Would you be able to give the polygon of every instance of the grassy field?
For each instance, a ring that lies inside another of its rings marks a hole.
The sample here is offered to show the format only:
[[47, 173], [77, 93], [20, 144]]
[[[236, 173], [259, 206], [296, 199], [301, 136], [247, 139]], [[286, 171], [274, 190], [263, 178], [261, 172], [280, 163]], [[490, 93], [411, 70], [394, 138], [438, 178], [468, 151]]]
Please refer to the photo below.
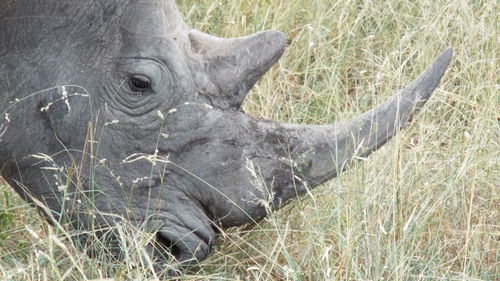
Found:
[[[360, 161], [339, 177], [273, 214], [256, 226], [230, 230], [220, 236], [214, 254], [196, 270], [180, 277], [181, 280], [500, 280], [500, 90], [499, 67], [500, 11], [497, 1], [405, 1], [259, 0], [193, 1], [179, 0], [178, 5], [192, 27], [220, 36], [235, 37], [266, 29], [282, 30], [288, 37], [288, 48], [284, 56], [252, 91], [244, 107], [251, 115], [283, 122], [324, 124], [351, 117], [376, 105], [414, 79], [438, 53], [450, 45], [455, 49], [454, 59], [442, 82], [423, 112], [393, 140], [368, 158]], [[18, 198], [9, 187], [0, 184], [0, 280], [91, 280], [107, 278], [111, 280], [158, 280], [150, 267], [134, 263], [104, 263], [79, 252], [68, 240], [65, 233], [56, 232], [29, 206]], [[129, 262], [138, 260], [131, 252]]]

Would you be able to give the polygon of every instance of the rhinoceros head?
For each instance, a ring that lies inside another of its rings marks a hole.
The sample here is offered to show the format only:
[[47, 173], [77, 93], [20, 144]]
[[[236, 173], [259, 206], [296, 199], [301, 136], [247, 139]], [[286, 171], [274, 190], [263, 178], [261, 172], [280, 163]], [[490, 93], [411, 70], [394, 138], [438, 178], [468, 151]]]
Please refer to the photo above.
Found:
[[[438, 84], [451, 59], [451, 49], [442, 53], [432, 65], [410, 85], [374, 109], [350, 120], [330, 125], [305, 125], [281, 124], [255, 118], [243, 113], [241, 106], [249, 90], [283, 53], [287, 41], [282, 33], [269, 31], [234, 39], [217, 38], [189, 28], [182, 19], [173, 0], [125, 1], [42, 1], [12, 0], [0, 2], [0, 105], [1, 121], [0, 164], [2, 175], [24, 199], [45, 204], [50, 209], [49, 220], [58, 220], [64, 210], [73, 226], [84, 227], [112, 224], [123, 218], [157, 235], [157, 242], [166, 246], [178, 262], [199, 261], [208, 256], [217, 229], [251, 223], [298, 195], [336, 176], [355, 157], [366, 156], [389, 140], [427, 99]], [[88, 216], [89, 206], [82, 201], [90, 202], [100, 215]]]

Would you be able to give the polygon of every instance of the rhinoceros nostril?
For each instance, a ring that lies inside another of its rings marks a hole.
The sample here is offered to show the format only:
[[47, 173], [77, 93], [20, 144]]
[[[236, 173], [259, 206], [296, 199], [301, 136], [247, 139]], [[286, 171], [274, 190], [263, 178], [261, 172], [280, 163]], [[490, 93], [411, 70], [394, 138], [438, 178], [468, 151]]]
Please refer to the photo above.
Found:
[[[180, 261], [181, 255], [182, 255], [182, 251], [178, 244], [178, 243], [182, 243], [182, 241], [174, 240], [168, 235], [165, 234], [165, 232], [160, 231], [156, 233], [156, 241], [158, 245], [160, 251], [167, 251], [174, 257], [176, 261]], [[168, 258], [165, 254], [164, 257]]]
[[[157, 253], [162, 256], [164, 260], [168, 260], [175, 259], [175, 264], [179, 266], [186, 266], [195, 264], [207, 257], [210, 252], [210, 244], [208, 244], [196, 234], [194, 232], [184, 228], [177, 228], [176, 231], [168, 230], [159, 230], [156, 234]], [[159, 249], [161, 253], [158, 253]]]

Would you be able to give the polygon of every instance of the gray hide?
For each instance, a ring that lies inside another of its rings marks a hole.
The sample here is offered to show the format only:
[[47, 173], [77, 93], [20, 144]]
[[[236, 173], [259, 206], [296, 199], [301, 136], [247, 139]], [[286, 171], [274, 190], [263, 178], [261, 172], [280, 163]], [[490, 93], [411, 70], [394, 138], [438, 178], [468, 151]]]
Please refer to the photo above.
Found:
[[[282, 32], [268, 31], [233, 39], [218, 38], [190, 29], [181, 18], [173, 0], [126, 1], [70, 0], [5, 0], [0, 2], [0, 134], [0, 167], [2, 176], [26, 201], [46, 204], [51, 211], [45, 214], [52, 223], [59, 221], [72, 229], [97, 228], [115, 224], [120, 217], [150, 233], [156, 233], [157, 243], [169, 250], [180, 264], [192, 264], [206, 258], [213, 244], [217, 230], [254, 222], [273, 209], [334, 177], [356, 157], [367, 156], [389, 140], [427, 100], [438, 84], [451, 59], [452, 49], [446, 50], [411, 84], [379, 106], [353, 119], [329, 125], [307, 125], [281, 124], [252, 117], [241, 111], [241, 105], [250, 89], [284, 52], [286, 41]], [[101, 213], [96, 216], [92, 213], [89, 202]]]

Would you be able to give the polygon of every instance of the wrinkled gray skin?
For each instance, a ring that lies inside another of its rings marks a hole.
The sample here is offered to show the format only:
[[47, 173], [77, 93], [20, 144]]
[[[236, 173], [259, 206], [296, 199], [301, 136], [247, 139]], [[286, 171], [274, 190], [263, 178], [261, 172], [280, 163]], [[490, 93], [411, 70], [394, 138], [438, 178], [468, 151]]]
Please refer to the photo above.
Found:
[[[275, 208], [335, 176], [356, 157], [368, 155], [389, 140], [427, 100], [439, 82], [451, 59], [451, 48], [442, 53], [430, 67], [409, 86], [374, 109], [350, 120], [323, 126], [280, 124], [248, 116], [240, 108], [250, 88], [283, 54], [286, 42], [283, 34], [273, 30], [235, 39], [220, 39], [191, 29], [185, 24], [172, 0], [126, 1], [69, 0], [63, 1], [2, 0], [0, 4], [0, 109], [1, 117], [0, 167], [3, 178], [26, 200], [48, 204], [56, 221], [63, 205], [74, 228], [112, 224], [122, 217], [152, 233], [157, 233], [158, 243], [167, 247], [179, 263], [192, 264], [207, 257], [218, 229], [251, 223], [266, 215], [266, 205]], [[85, 205], [76, 201], [90, 198], [102, 215], [89, 222]], [[39, 158], [40, 154], [51, 156], [53, 163]], [[46, 167], [62, 167], [60, 173]]]

